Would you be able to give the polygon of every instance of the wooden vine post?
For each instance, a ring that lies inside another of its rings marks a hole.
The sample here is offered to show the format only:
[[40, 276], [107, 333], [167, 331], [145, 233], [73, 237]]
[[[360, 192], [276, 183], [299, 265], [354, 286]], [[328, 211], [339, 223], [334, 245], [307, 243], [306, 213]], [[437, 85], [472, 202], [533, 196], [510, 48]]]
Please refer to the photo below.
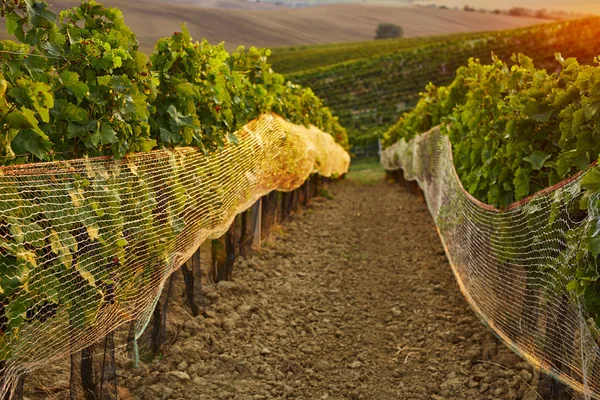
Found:
[[183, 264], [181, 268], [185, 285], [185, 293], [191, 312], [194, 317], [199, 315], [200, 311], [195, 299], [195, 286], [196, 280], [194, 275], [194, 271], [198, 270], [199, 273], [197, 281], [200, 286], [200, 295], [201, 293], [201, 286], [200, 247], [199, 247], [190, 260]]

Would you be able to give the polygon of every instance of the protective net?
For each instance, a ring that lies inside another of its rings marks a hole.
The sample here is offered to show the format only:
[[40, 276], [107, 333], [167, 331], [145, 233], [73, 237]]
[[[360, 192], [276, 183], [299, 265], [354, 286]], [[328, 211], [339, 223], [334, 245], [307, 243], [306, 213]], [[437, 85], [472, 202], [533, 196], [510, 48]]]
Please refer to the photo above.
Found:
[[584, 256], [588, 229], [595, 229], [600, 211], [595, 204], [599, 193], [592, 194], [587, 212], [581, 211], [579, 205], [583, 193], [581, 183], [584, 173], [500, 211], [473, 198], [463, 187], [454, 169], [450, 141], [436, 128], [408, 142], [401, 141], [386, 149], [382, 154], [381, 161], [387, 170], [402, 170], [406, 180], [416, 180], [423, 191], [456, 278], [465, 297], [485, 324], [526, 360], [590, 398], [600, 397], [600, 350], [598, 343], [599, 337], [595, 322], [587, 317], [583, 295], [577, 295], [566, 287], [591, 259]]
[[135, 321], [135, 333], [139, 337], [148, 322], [167, 278], [192, 256], [203, 241], [224, 235], [237, 214], [247, 209], [261, 197], [274, 190], [289, 191], [299, 187], [313, 172], [327, 176], [346, 174], [350, 160], [349, 154], [329, 136], [316, 128], [293, 125], [274, 115], [263, 115], [237, 132], [238, 145], [227, 144], [220, 152], [206, 156], [193, 147], [136, 154], [117, 160], [106, 157], [0, 168], [0, 351], [1, 397], [12, 392], [19, 376], [89, 347], [129, 321]]

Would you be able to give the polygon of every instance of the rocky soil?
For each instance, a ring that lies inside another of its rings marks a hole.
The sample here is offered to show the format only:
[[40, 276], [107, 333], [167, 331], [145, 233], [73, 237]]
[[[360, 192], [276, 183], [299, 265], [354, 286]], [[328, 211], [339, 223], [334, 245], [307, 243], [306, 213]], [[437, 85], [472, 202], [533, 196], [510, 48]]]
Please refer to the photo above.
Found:
[[207, 303], [203, 315], [193, 318], [174, 296], [169, 336], [172, 345], [165, 347], [164, 357], [135, 369], [120, 370], [120, 383], [126, 387], [122, 396], [138, 399], [374, 399], [470, 399], [535, 400], [538, 376], [535, 371], [497, 341], [478, 320], [460, 293], [425, 205], [414, 196], [395, 185], [383, 182], [367, 185], [348, 180], [330, 185], [334, 200], [318, 200], [288, 223], [275, 238], [249, 260], [238, 259], [234, 272], [234, 281], [204, 286]]

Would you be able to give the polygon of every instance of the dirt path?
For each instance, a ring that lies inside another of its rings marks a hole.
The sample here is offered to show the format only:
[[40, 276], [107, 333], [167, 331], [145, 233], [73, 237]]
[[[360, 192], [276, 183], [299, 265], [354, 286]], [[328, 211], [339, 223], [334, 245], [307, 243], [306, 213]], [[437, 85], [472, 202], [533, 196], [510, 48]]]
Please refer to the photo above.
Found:
[[204, 316], [187, 318], [174, 328], [178, 337], [160, 361], [128, 372], [125, 382], [134, 398], [149, 399], [372, 399], [376, 400], [399, 399], [536, 399], [535, 392], [527, 388], [537, 380], [533, 370], [497, 342], [479, 322], [459, 292], [427, 209], [416, 197], [389, 183], [367, 184], [349, 180], [331, 185], [334, 200], [319, 200], [289, 223], [268, 247], [248, 261], [240, 260], [234, 271], [234, 281], [204, 288], [211, 303]]

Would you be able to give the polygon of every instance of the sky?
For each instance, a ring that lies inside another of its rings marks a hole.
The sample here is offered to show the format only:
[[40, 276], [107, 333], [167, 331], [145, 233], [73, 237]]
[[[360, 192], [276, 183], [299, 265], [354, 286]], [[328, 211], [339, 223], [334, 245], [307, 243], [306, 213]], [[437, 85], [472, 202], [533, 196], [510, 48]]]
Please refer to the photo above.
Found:
[[430, 1], [419, 1], [419, 3], [434, 3], [440, 5], [445, 5], [453, 7], [458, 6], [462, 8], [465, 4], [477, 8], [498, 9], [508, 9], [514, 7], [522, 7], [534, 9], [539, 9], [543, 8], [547, 9], [564, 10], [585, 13], [591, 13], [600, 14], [600, 0], [519, 0], [432, 0]]

